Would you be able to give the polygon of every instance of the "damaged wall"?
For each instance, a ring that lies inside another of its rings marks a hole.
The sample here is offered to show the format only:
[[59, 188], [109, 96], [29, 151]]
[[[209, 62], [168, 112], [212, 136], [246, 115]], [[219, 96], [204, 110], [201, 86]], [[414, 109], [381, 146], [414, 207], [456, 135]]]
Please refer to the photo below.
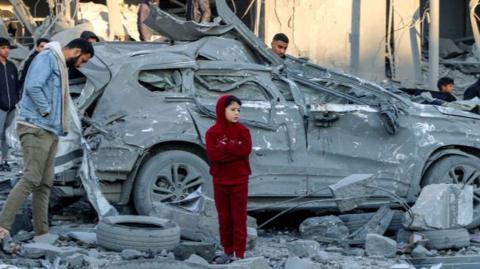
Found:
[[302, 1], [288, 0], [278, 0], [276, 1], [265, 1], [265, 42], [269, 44], [271, 39], [277, 32], [283, 32], [289, 36], [291, 40], [288, 53], [295, 56], [307, 57], [313, 62], [332, 68], [354, 73], [371, 80], [378, 81], [384, 80], [385, 68], [384, 54], [385, 50], [386, 8], [386, 1], [364, 0], [341, 0]]

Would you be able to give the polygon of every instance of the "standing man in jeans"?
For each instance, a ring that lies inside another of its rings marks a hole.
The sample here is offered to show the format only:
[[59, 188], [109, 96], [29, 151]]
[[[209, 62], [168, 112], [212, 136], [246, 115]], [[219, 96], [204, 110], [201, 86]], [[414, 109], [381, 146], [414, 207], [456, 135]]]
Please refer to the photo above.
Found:
[[18, 79], [18, 73], [17, 69], [13, 63], [7, 59], [10, 53], [10, 43], [8, 39], [2, 38], [0, 36], [0, 138], [1, 148], [0, 171], [11, 171], [10, 167], [7, 161], [8, 153], [8, 146], [6, 142], [6, 130], [11, 124], [15, 115], [15, 107], [20, 99], [20, 87]]
[[18, 120], [17, 131], [23, 151], [24, 165], [23, 176], [10, 193], [0, 214], [0, 240], [8, 236], [17, 211], [22, 205], [28, 196], [33, 193], [32, 207], [34, 232], [38, 235], [48, 233], [48, 204], [50, 191], [54, 178], [54, 162], [57, 149], [58, 136], [63, 136], [67, 134], [69, 127], [69, 107], [68, 68], [74, 67], [78, 68], [89, 60], [94, 54], [93, 46], [87, 41], [82, 39], [75, 39], [62, 48], [58, 42], [48, 43], [46, 49], [35, 57], [29, 69], [25, 82]]

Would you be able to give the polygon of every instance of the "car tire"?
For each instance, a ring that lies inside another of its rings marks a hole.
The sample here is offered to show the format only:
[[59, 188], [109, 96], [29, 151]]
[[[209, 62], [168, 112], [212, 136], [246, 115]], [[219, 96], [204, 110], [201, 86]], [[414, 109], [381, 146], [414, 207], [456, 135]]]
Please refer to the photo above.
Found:
[[470, 238], [469, 234], [467, 230], [462, 228], [457, 229], [439, 230], [424, 231], [418, 232], [424, 235], [426, 240], [428, 240], [426, 244], [427, 248], [432, 249], [440, 250], [445, 249], [449, 249], [454, 248], [459, 249], [464, 247], [468, 247], [470, 244]]
[[[206, 161], [197, 155], [188, 151], [178, 150], [161, 151], [149, 159], [143, 164], [136, 179], [134, 191], [133, 195], [135, 208], [140, 215], [150, 215], [154, 202], [168, 203], [181, 201], [183, 199], [200, 186], [202, 187], [202, 193], [209, 197], [213, 197], [213, 186], [211, 177], [209, 173], [209, 166]], [[172, 182], [176, 183], [173, 187]]]
[[[469, 181], [468, 173], [473, 178], [470, 183], [474, 186], [474, 208], [480, 208], [480, 159], [472, 155], [464, 154], [466, 155], [453, 155], [444, 157], [432, 164], [425, 174], [422, 182], [422, 186], [433, 184], [445, 183], [450, 184], [462, 184]], [[474, 210], [474, 215], [472, 224], [480, 224], [480, 210]], [[465, 176], [467, 174], [466, 179], [461, 176]], [[468, 228], [473, 228], [471, 224]]]
[[[349, 229], [350, 233], [351, 233], [363, 227], [376, 213], [361, 213], [359, 214], [351, 214], [339, 215], [339, 217]], [[402, 227], [402, 221], [404, 212], [400, 210], [394, 210], [394, 214], [392, 220], [387, 229], [389, 231], [396, 231]]]
[[113, 216], [104, 218], [97, 226], [97, 242], [99, 246], [116, 251], [121, 251], [125, 249], [133, 249], [141, 251], [148, 251], [159, 252], [163, 250], [170, 250], [176, 247], [180, 241], [180, 229], [177, 224], [168, 220], [149, 216], [137, 216], [124, 215], [120, 216]]

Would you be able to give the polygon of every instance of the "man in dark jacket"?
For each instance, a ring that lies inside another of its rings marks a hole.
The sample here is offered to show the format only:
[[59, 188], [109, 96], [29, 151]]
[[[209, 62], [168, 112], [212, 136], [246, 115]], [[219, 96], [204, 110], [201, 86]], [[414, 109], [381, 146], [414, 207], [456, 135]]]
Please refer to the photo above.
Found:
[[36, 45], [35, 50], [29, 57], [25, 62], [22, 70], [21, 73], [19, 82], [20, 88], [23, 88], [23, 85], [30, 65], [33, 60], [38, 54], [44, 50], [46, 43], [47, 45], [50, 41], [45, 38], [41, 38], [36, 41]]
[[8, 146], [6, 142], [6, 129], [9, 127], [13, 120], [15, 115], [15, 106], [20, 99], [20, 88], [18, 82], [18, 71], [14, 64], [8, 60], [11, 46], [9, 40], [0, 37], [0, 138], [1, 148], [0, 171], [10, 171], [10, 167], [7, 161], [8, 151]]
[[476, 97], [480, 98], [480, 79], [468, 88], [467, 89], [464, 94], [464, 100], [468, 100], [472, 99]]

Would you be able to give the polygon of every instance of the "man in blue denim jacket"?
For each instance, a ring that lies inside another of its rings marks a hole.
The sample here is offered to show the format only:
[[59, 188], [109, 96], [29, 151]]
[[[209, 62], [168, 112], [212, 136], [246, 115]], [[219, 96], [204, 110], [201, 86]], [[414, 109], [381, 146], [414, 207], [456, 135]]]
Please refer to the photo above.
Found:
[[54, 162], [57, 148], [58, 136], [63, 136], [67, 134], [69, 125], [68, 121], [69, 109], [68, 72], [67, 68], [73, 67], [78, 68], [89, 60], [95, 54], [92, 45], [84, 39], [75, 39], [62, 48], [58, 42], [48, 43], [46, 49], [35, 57], [28, 71], [25, 82], [18, 120], [17, 131], [22, 146], [24, 163], [23, 176], [10, 193], [0, 215], [0, 239], [8, 236], [17, 211], [27, 197], [33, 192], [32, 203], [34, 232], [38, 235], [48, 233], [48, 204], [50, 191], [54, 178]]

